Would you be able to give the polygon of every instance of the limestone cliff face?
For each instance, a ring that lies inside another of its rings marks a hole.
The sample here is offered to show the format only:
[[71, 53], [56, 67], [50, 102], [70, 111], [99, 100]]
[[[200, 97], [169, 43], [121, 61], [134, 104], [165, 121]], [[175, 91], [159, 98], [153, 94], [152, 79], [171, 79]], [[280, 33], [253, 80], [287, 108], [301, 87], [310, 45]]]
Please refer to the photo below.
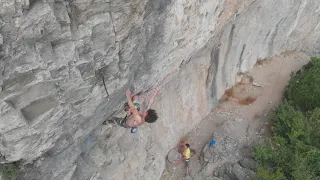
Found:
[[[132, 0], [0, 0], [0, 25], [1, 29], [0, 42], [0, 151], [4, 162], [21, 161], [34, 163], [42, 173], [41, 178], [48, 179], [158, 179], [164, 167], [165, 155], [177, 142], [180, 137], [192, 129], [214, 106], [225, 88], [232, 85], [237, 71], [245, 72], [259, 60], [290, 50], [301, 50], [312, 54], [319, 53], [320, 45], [320, 1], [315, 0]], [[141, 92], [147, 94], [156, 86], [160, 86], [161, 90], [154, 106], [161, 118], [154, 124], [146, 124], [141, 127], [138, 134], [132, 135], [129, 130], [116, 127], [101, 126], [102, 122], [118, 112], [125, 101], [124, 91], [130, 87], [136, 93]], [[104, 76], [110, 96], [107, 98], [100, 76]]]

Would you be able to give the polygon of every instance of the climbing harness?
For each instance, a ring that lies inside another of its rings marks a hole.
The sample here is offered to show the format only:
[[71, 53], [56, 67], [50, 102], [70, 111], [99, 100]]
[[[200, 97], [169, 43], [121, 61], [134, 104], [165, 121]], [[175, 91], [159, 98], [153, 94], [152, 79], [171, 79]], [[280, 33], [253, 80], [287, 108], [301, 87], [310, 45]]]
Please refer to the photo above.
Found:
[[109, 94], [107, 90], [106, 83], [105, 85], [105, 80], [103, 75], [101, 75], [103, 83], [107, 96], [107, 100], [109, 101]]
[[[133, 134], [137, 132], [138, 130], [138, 128], [136, 127], [130, 127], [131, 129], [131, 133], [133, 133]], [[138, 103], [134, 103], [135, 108], [139, 111], [140, 111], [140, 105]], [[129, 106], [128, 103], [125, 103], [124, 106], [124, 110], [127, 111], [127, 107]], [[127, 117], [126, 115], [125, 119]]]

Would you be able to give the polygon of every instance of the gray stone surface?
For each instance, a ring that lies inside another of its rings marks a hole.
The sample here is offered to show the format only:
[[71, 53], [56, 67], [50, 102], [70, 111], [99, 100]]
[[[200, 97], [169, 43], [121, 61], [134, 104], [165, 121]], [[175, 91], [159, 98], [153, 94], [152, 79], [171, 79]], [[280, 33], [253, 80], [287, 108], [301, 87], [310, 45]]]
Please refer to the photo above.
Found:
[[244, 180], [251, 179], [255, 176], [255, 172], [248, 167], [242, 166], [238, 163], [244, 164], [248, 166], [248, 161], [242, 161], [248, 157], [246, 156], [253, 155], [247, 152], [250, 150], [250, 144], [256, 141], [259, 138], [251, 135], [255, 132], [255, 129], [250, 126], [247, 121], [240, 119], [236, 118], [230, 120], [224, 121], [222, 125], [219, 129], [219, 131], [214, 131], [212, 139], [215, 139], [217, 143], [213, 147], [209, 147], [209, 143], [205, 146], [201, 153], [200, 159], [204, 165], [203, 169], [195, 175], [195, 178], [200, 180], [201, 179], [212, 178], [214, 172], [217, 173], [218, 177], [224, 179], [235, 179]]
[[[319, 8], [320, 0], [246, 0], [242, 1], [208, 0], [172, 0], [116, 0], [112, 1], [94, 0], [1, 0], [0, 5], [0, 146], [0, 151], [6, 162], [21, 160], [26, 163], [34, 163], [35, 167], [41, 167], [43, 179], [81, 179], [85, 177], [93, 179], [158, 179], [165, 165], [165, 154], [175, 146], [181, 136], [192, 129], [216, 104], [217, 100], [227, 87], [231, 86], [238, 71], [245, 72], [259, 60], [273, 56], [285, 51], [302, 50], [314, 55], [319, 54], [320, 44]], [[118, 112], [125, 101], [124, 91], [130, 87], [134, 93], [142, 92], [147, 95], [155, 86], [160, 86], [161, 90], [154, 106], [160, 117], [157, 123], [141, 127], [138, 134], [133, 135], [127, 130], [116, 127], [101, 127], [102, 122]], [[104, 75], [110, 96], [108, 101], [100, 76]], [[80, 171], [86, 166], [91, 167], [86, 171]]]
[[255, 172], [249, 169], [243, 168], [238, 164], [234, 164], [232, 168], [232, 173], [234, 174], [235, 178], [235, 179], [242, 180], [250, 180], [254, 179], [256, 175]]
[[247, 158], [245, 158], [239, 162], [242, 167], [253, 170], [254, 171], [255, 171], [257, 167], [256, 163], [253, 159]]

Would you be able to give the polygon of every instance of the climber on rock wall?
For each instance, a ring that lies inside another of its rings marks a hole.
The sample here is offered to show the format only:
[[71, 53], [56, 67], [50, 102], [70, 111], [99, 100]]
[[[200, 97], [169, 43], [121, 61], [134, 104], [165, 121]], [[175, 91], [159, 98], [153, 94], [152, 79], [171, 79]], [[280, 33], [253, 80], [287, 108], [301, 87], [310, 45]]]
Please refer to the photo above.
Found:
[[159, 88], [156, 88], [149, 99], [149, 102], [143, 107], [141, 107], [141, 105], [139, 101], [139, 96], [135, 94], [132, 98], [131, 91], [127, 89], [126, 94], [128, 102], [127, 104], [126, 102], [125, 109], [127, 113], [127, 114], [125, 118], [118, 118], [114, 117], [110, 120], [107, 122], [111, 123], [115, 123], [125, 128], [132, 128], [130, 132], [134, 133], [137, 131], [136, 127], [141, 125], [145, 122], [152, 123], [154, 123], [158, 118], [156, 111], [154, 109], [150, 109], [154, 101], [154, 99], [159, 91]]

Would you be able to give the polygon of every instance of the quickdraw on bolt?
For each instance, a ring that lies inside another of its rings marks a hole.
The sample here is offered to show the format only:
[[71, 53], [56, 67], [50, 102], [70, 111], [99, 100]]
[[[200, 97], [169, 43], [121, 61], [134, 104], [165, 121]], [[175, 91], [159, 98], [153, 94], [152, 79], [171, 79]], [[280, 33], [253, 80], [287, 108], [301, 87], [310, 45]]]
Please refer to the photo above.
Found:
[[103, 83], [107, 96], [107, 100], [109, 100], [109, 94], [107, 90], [106, 83], [105, 85], [105, 80], [103, 75], [101, 75]]

